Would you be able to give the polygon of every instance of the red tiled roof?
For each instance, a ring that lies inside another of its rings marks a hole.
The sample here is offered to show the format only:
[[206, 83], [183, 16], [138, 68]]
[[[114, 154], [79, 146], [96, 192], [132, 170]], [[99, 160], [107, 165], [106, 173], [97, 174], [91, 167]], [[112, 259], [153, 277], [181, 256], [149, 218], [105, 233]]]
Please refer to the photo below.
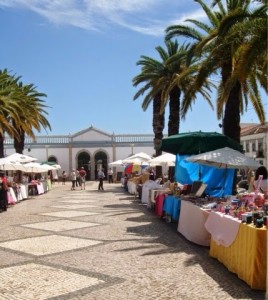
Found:
[[241, 130], [240, 135], [242, 136], [254, 134], [259, 133], [267, 132], [268, 130], [268, 122], [264, 123], [266, 124], [246, 123], [242, 123], [240, 124]]

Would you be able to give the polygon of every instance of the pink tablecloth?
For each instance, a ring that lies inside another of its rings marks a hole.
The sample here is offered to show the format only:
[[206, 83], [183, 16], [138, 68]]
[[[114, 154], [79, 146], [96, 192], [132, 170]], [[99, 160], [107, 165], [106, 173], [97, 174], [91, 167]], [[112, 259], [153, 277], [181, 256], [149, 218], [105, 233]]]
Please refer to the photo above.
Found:
[[164, 200], [167, 195], [163, 193], [160, 193], [156, 196], [155, 201], [155, 212], [157, 216], [162, 217], [163, 215], [163, 206]]
[[178, 225], [178, 230], [186, 239], [199, 245], [205, 246], [209, 246], [211, 237], [209, 232], [206, 229], [204, 225], [210, 213], [196, 205], [188, 201], [181, 200], [181, 204], [180, 215]]

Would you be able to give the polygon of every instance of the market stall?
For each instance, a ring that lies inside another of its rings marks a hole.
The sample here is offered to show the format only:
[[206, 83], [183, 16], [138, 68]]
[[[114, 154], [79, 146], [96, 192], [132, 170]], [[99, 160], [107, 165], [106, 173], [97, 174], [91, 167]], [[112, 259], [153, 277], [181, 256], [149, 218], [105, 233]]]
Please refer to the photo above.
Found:
[[258, 228], [252, 223], [248, 224], [242, 223], [237, 219], [219, 212], [211, 212], [206, 222], [205, 227], [212, 236], [210, 244], [210, 256], [217, 259], [225, 265], [228, 269], [230, 271], [238, 275], [238, 277], [246, 282], [251, 288], [255, 289], [266, 290], [267, 262], [267, 230], [266, 226]]
[[191, 201], [181, 200], [180, 216], [177, 229], [186, 239], [199, 245], [205, 246], [209, 246], [210, 244], [211, 235], [204, 226], [207, 219], [210, 213], [209, 210], [204, 209], [197, 205], [192, 203]]

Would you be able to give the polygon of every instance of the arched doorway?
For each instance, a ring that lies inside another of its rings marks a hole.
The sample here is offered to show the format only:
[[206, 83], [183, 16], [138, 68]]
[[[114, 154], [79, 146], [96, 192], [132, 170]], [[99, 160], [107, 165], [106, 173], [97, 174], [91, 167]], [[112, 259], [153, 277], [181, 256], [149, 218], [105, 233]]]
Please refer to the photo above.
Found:
[[86, 152], [83, 152], [79, 153], [79, 154], [77, 158], [77, 162], [78, 168], [79, 169], [82, 167], [84, 167], [85, 170], [87, 175], [86, 176], [86, 180], [90, 180], [91, 179], [90, 172], [90, 155]]
[[105, 176], [107, 179], [107, 154], [105, 152], [101, 151], [97, 152], [95, 155], [94, 163], [95, 161], [95, 178], [97, 178], [97, 173], [100, 168], [104, 169]]
[[49, 163], [53, 163], [57, 164], [57, 158], [54, 156], [49, 156], [48, 161]]

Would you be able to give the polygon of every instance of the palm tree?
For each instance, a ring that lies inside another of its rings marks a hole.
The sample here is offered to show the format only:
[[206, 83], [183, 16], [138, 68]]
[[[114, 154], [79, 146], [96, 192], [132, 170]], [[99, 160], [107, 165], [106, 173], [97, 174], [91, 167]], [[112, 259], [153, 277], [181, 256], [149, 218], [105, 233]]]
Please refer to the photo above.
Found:
[[0, 71], [0, 158], [4, 156], [4, 136], [6, 131], [9, 136], [20, 138], [18, 133], [10, 121], [10, 116], [18, 125], [20, 122], [20, 116], [23, 112], [23, 109], [18, 102], [19, 96], [19, 92], [17, 87], [17, 83], [20, 77], [11, 76], [5, 68], [3, 71]]
[[[242, 82], [240, 77], [236, 74], [239, 57], [237, 43], [235, 42], [226, 44], [226, 39], [236, 24], [243, 22], [258, 14], [257, 10], [251, 12], [249, 7], [252, 1], [248, 0], [225, 0], [226, 8], [221, 1], [217, 1], [213, 4], [217, 6], [218, 10], [212, 10], [201, 0], [195, 0], [201, 5], [207, 16], [210, 24], [200, 22], [196, 20], [185, 20], [191, 23], [196, 27], [191, 27], [183, 25], [168, 26], [166, 39], [168, 40], [179, 35], [194, 39], [194, 42], [189, 52], [190, 58], [194, 55], [202, 59], [202, 63], [195, 81], [186, 94], [185, 107], [187, 112], [187, 103], [191, 103], [196, 91], [200, 89], [211, 75], [220, 73], [221, 77], [221, 81], [218, 88], [217, 103], [217, 112], [218, 118], [222, 117], [224, 106], [225, 106], [223, 125], [224, 134], [239, 142], [240, 140], [240, 113], [243, 113], [244, 103], [247, 107], [248, 95], [254, 107], [258, 108], [256, 111], [261, 122], [265, 120], [264, 112], [260, 97], [257, 89], [259, 78], [253, 70], [248, 77], [250, 80]], [[232, 22], [229, 23], [229, 26], [225, 26], [225, 22], [228, 18], [232, 18]], [[245, 40], [247, 40], [247, 36], [241, 37], [240, 44]]]
[[23, 111], [24, 113], [20, 115], [20, 122], [16, 123], [14, 119], [11, 118], [14, 127], [19, 134], [19, 137], [14, 136], [14, 148], [17, 153], [23, 153], [24, 147], [25, 137], [25, 133], [32, 138], [35, 139], [34, 129], [40, 132], [42, 128], [46, 129], [47, 128], [51, 129], [50, 123], [48, 121], [45, 116], [48, 114], [45, 109], [47, 107], [41, 97], [46, 97], [46, 94], [38, 92], [33, 84], [24, 85], [21, 81], [18, 86], [21, 96], [19, 102], [22, 108], [24, 107]]
[[156, 153], [156, 157], [162, 154], [160, 147], [163, 136], [163, 132], [165, 124], [165, 113], [163, 110], [161, 113], [161, 90], [158, 90], [158, 86], [157, 84], [159, 76], [159, 73], [162, 68], [162, 64], [156, 60], [146, 56], [141, 56], [141, 59], [137, 63], [137, 65], [141, 65], [142, 69], [141, 73], [133, 78], [133, 84], [135, 87], [144, 82], [144, 86], [134, 95], [134, 100], [136, 100], [146, 92], [147, 92], [142, 104], [142, 108], [145, 112], [149, 106], [152, 101], [153, 105], [153, 129], [155, 137], [154, 138], [154, 146]]
[[0, 72], [0, 157], [4, 157], [4, 137], [5, 133], [14, 138], [14, 147], [17, 153], [22, 153], [24, 148], [25, 133], [34, 139], [35, 139], [34, 129], [40, 131], [42, 127], [51, 129], [50, 125], [44, 114], [48, 114], [45, 110], [47, 107], [41, 97], [47, 96], [45, 94], [37, 92], [33, 84], [25, 85], [19, 82], [20, 78], [10, 74], [6, 69]]

